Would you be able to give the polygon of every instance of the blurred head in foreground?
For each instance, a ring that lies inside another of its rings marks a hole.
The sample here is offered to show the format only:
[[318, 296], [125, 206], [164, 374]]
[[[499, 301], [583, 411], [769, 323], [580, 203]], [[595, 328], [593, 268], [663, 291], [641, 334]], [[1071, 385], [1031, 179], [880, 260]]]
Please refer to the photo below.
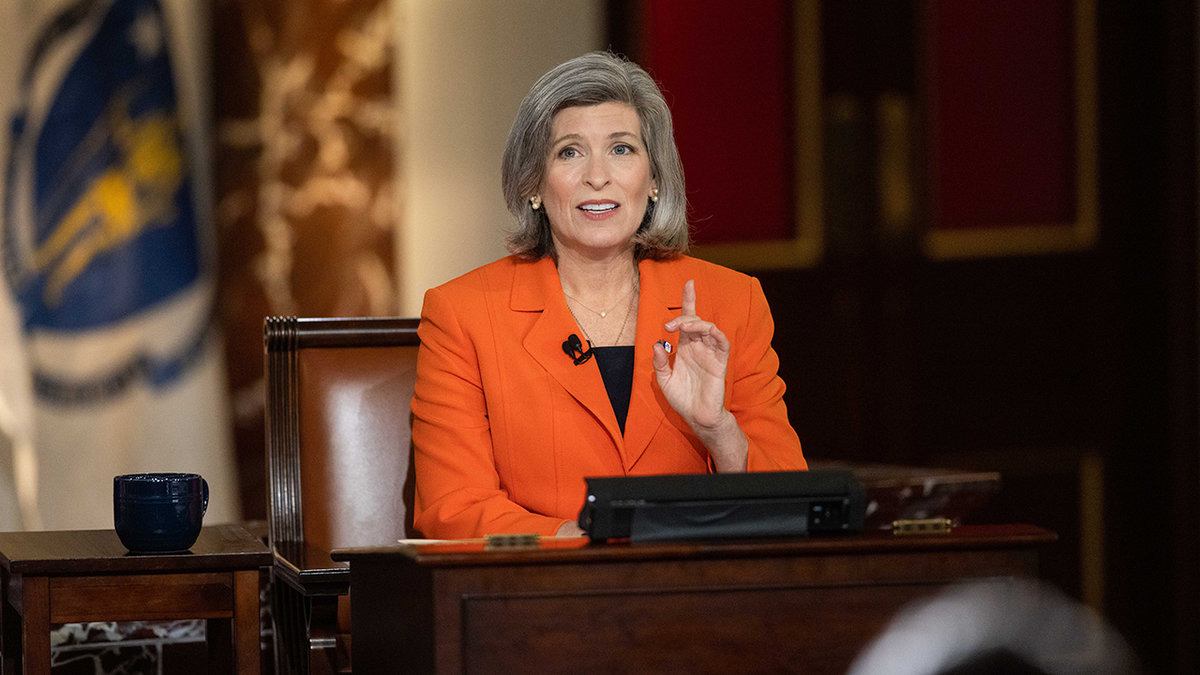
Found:
[[848, 675], [1134, 675], [1141, 672], [1134, 656], [1121, 637], [1091, 610], [1049, 587], [1026, 580], [975, 583], [951, 588], [934, 599], [907, 607], [870, 646], [858, 656]]

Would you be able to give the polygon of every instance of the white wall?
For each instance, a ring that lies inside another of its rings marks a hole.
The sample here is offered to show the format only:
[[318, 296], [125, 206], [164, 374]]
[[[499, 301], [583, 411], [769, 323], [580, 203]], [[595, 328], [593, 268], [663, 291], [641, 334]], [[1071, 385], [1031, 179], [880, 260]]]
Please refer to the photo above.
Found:
[[500, 189], [500, 163], [507, 135], [518, 106], [530, 86], [548, 69], [574, 56], [603, 47], [603, 2], [599, 0], [396, 0], [398, 103], [400, 118], [397, 189], [400, 224], [397, 257], [401, 316], [418, 316], [425, 290], [505, 255], [503, 237], [512, 220], [505, 207]]

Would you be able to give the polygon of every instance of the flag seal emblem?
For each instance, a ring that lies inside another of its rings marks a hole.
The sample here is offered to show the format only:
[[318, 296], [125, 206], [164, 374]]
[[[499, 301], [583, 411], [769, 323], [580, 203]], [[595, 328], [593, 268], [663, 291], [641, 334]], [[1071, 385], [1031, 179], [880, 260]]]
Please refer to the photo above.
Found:
[[[3, 232], [0, 244], [4, 273], [20, 307], [25, 331], [71, 335], [113, 327], [176, 297], [202, 277], [202, 269], [190, 171], [176, 98], [165, 18], [157, 0], [80, 0], [53, 17], [33, 42], [21, 80], [20, 103], [8, 128], [11, 150], [5, 176]], [[135, 349], [124, 362], [80, 380], [58, 376], [34, 363], [34, 384], [39, 397], [66, 402], [101, 400], [118, 395], [139, 379], [155, 387], [171, 383], [199, 358], [211, 315], [211, 308], [167, 354]]]

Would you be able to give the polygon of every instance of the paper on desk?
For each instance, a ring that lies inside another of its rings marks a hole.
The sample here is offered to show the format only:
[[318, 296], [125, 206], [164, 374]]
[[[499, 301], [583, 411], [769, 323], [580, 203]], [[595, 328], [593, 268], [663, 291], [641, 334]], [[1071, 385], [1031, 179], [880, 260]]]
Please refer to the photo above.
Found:
[[401, 539], [397, 540], [399, 544], [420, 546], [434, 544], [476, 544], [483, 543], [490, 547], [500, 548], [530, 546], [537, 546], [542, 539], [541, 535], [536, 533], [521, 533], [517, 534], [492, 534], [482, 538], [458, 539]]

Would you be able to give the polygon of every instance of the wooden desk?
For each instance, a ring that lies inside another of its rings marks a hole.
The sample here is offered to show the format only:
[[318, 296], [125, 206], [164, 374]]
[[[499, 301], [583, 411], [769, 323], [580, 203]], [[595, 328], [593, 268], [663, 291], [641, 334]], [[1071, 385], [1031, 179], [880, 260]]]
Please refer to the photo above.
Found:
[[1056, 539], [1054, 533], [1031, 526], [960, 527], [949, 535], [901, 536], [874, 533], [841, 538], [747, 542], [589, 545], [585, 540], [546, 540], [538, 549], [485, 551], [482, 543], [336, 550], [332, 557], [350, 561], [355, 672], [361, 675], [393, 673], [481, 674], [486, 673], [734, 673], [791, 672], [843, 674], [859, 650], [875, 637], [900, 607], [955, 581], [1036, 576], [1037, 548]]
[[50, 675], [50, 624], [99, 621], [206, 619], [210, 672], [257, 675], [260, 671], [259, 602], [259, 568], [272, 565], [272, 553], [257, 539], [235, 524], [204, 527], [194, 547], [182, 554], [129, 554], [113, 530], [0, 533], [0, 570], [3, 574], [3, 619], [0, 625], [0, 650], [4, 658], [5, 675], [13, 672]]

